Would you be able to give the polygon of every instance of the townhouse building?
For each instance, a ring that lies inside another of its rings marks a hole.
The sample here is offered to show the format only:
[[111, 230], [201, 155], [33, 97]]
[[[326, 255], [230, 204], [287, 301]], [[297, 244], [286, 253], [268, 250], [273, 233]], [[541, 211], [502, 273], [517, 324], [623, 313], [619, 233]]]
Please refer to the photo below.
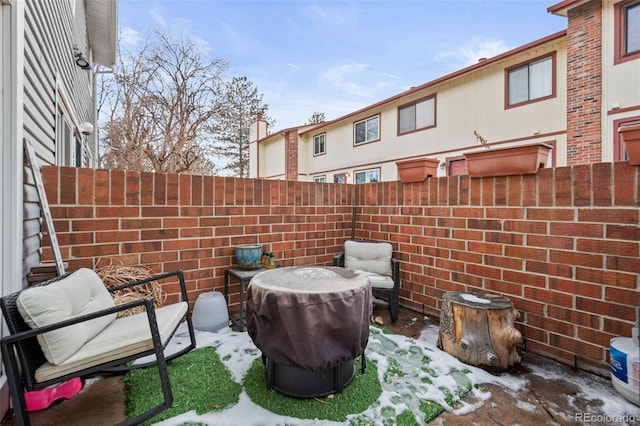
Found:
[[333, 120], [314, 125], [305, 125], [269, 133], [265, 122], [259, 118], [252, 129], [250, 148], [250, 177], [307, 181], [360, 183], [399, 180], [396, 162], [421, 157], [439, 160], [438, 176], [466, 174], [465, 153], [480, 149], [485, 145], [491, 149], [544, 142], [553, 146], [547, 167], [626, 160], [626, 153], [618, 135], [620, 125], [640, 119], [640, 0], [565, 0], [548, 8], [546, 12], [567, 17], [567, 29], [490, 58], [482, 59], [472, 65]]

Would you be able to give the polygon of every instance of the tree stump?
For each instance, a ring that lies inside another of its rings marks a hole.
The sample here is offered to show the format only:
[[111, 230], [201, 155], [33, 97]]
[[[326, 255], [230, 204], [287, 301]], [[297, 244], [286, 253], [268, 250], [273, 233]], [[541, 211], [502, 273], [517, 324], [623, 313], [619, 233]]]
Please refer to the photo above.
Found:
[[521, 334], [514, 326], [515, 319], [519, 317], [519, 313], [508, 299], [500, 296], [486, 295], [477, 293], [449, 292], [444, 294], [440, 318], [440, 325], [438, 341], [438, 347], [465, 363], [494, 371], [504, 371], [512, 368], [520, 363], [520, 357], [515, 346], [522, 340]]

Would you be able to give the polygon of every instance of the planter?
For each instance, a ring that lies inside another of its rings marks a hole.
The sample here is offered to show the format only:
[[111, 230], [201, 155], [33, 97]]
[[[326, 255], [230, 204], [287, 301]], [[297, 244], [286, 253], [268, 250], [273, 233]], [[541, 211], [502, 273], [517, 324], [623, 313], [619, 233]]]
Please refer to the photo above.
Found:
[[235, 256], [238, 263], [240, 269], [247, 270], [252, 270], [261, 268], [263, 266], [260, 262], [260, 258], [262, 254], [262, 246], [259, 244], [247, 244], [245, 245], [240, 245], [235, 247]]
[[629, 164], [634, 165], [640, 165], [640, 122], [636, 122], [621, 126], [620, 126], [618, 130], [620, 137], [624, 144], [626, 149]]
[[539, 144], [525, 145], [500, 149], [490, 149], [463, 154], [465, 157], [469, 177], [479, 177], [502, 176], [525, 174], [535, 174], [538, 169], [545, 167], [549, 153], [552, 148], [551, 145], [541, 143]]
[[400, 179], [400, 181], [404, 183], [413, 182], [421, 182], [430, 176], [434, 177], [437, 176], [437, 169], [440, 163], [438, 159], [424, 158], [415, 159], [400, 161], [396, 162], [397, 167]]

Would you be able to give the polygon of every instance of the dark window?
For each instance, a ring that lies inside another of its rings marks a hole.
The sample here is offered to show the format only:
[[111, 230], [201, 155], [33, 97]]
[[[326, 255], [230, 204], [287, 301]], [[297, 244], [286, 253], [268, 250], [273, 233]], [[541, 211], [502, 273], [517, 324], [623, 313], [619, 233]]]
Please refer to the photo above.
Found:
[[410, 132], [421, 129], [432, 127], [435, 125], [435, 98], [434, 96], [413, 103], [399, 107], [399, 129], [398, 133], [401, 134]]
[[379, 139], [379, 116], [376, 116], [363, 120], [354, 124], [354, 141], [355, 145], [372, 141]]
[[326, 152], [326, 148], [325, 139], [326, 138], [325, 134], [321, 134], [321, 135], [314, 136], [314, 155], [324, 154]]
[[543, 58], [518, 66], [507, 71], [508, 105], [511, 106], [527, 102], [534, 100], [548, 97], [553, 95], [553, 59], [551, 55]]

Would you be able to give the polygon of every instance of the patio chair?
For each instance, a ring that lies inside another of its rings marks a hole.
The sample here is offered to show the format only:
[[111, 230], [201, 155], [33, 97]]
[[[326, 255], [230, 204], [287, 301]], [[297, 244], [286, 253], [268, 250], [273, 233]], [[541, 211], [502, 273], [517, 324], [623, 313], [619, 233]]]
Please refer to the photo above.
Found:
[[[120, 373], [152, 364], [157, 366], [164, 398], [163, 402], [136, 417], [124, 421], [122, 425], [138, 424], [171, 407], [173, 400], [166, 362], [188, 352], [196, 345], [184, 278], [182, 271], [171, 272], [113, 287], [108, 289], [94, 271], [84, 268], [0, 298], [0, 306], [10, 334], [0, 341], [3, 362], [8, 380], [17, 425], [30, 425], [24, 393], [43, 389], [76, 377], [84, 377], [97, 373]], [[182, 300], [155, 309], [151, 296], [117, 305], [110, 293], [168, 277], [178, 277]], [[191, 342], [175, 353], [164, 355], [164, 348], [184, 318], [187, 322]], [[136, 307], [144, 307], [144, 312], [116, 318], [118, 313]], [[148, 355], [155, 355], [150, 362], [133, 365], [132, 361]]]
[[344, 267], [367, 276], [371, 284], [372, 290], [375, 290], [388, 293], [388, 300], [390, 315], [395, 322], [398, 318], [400, 280], [399, 274], [400, 262], [392, 257], [393, 251], [391, 244], [386, 242], [348, 240], [344, 244], [344, 252], [339, 253], [334, 256], [334, 266]]

